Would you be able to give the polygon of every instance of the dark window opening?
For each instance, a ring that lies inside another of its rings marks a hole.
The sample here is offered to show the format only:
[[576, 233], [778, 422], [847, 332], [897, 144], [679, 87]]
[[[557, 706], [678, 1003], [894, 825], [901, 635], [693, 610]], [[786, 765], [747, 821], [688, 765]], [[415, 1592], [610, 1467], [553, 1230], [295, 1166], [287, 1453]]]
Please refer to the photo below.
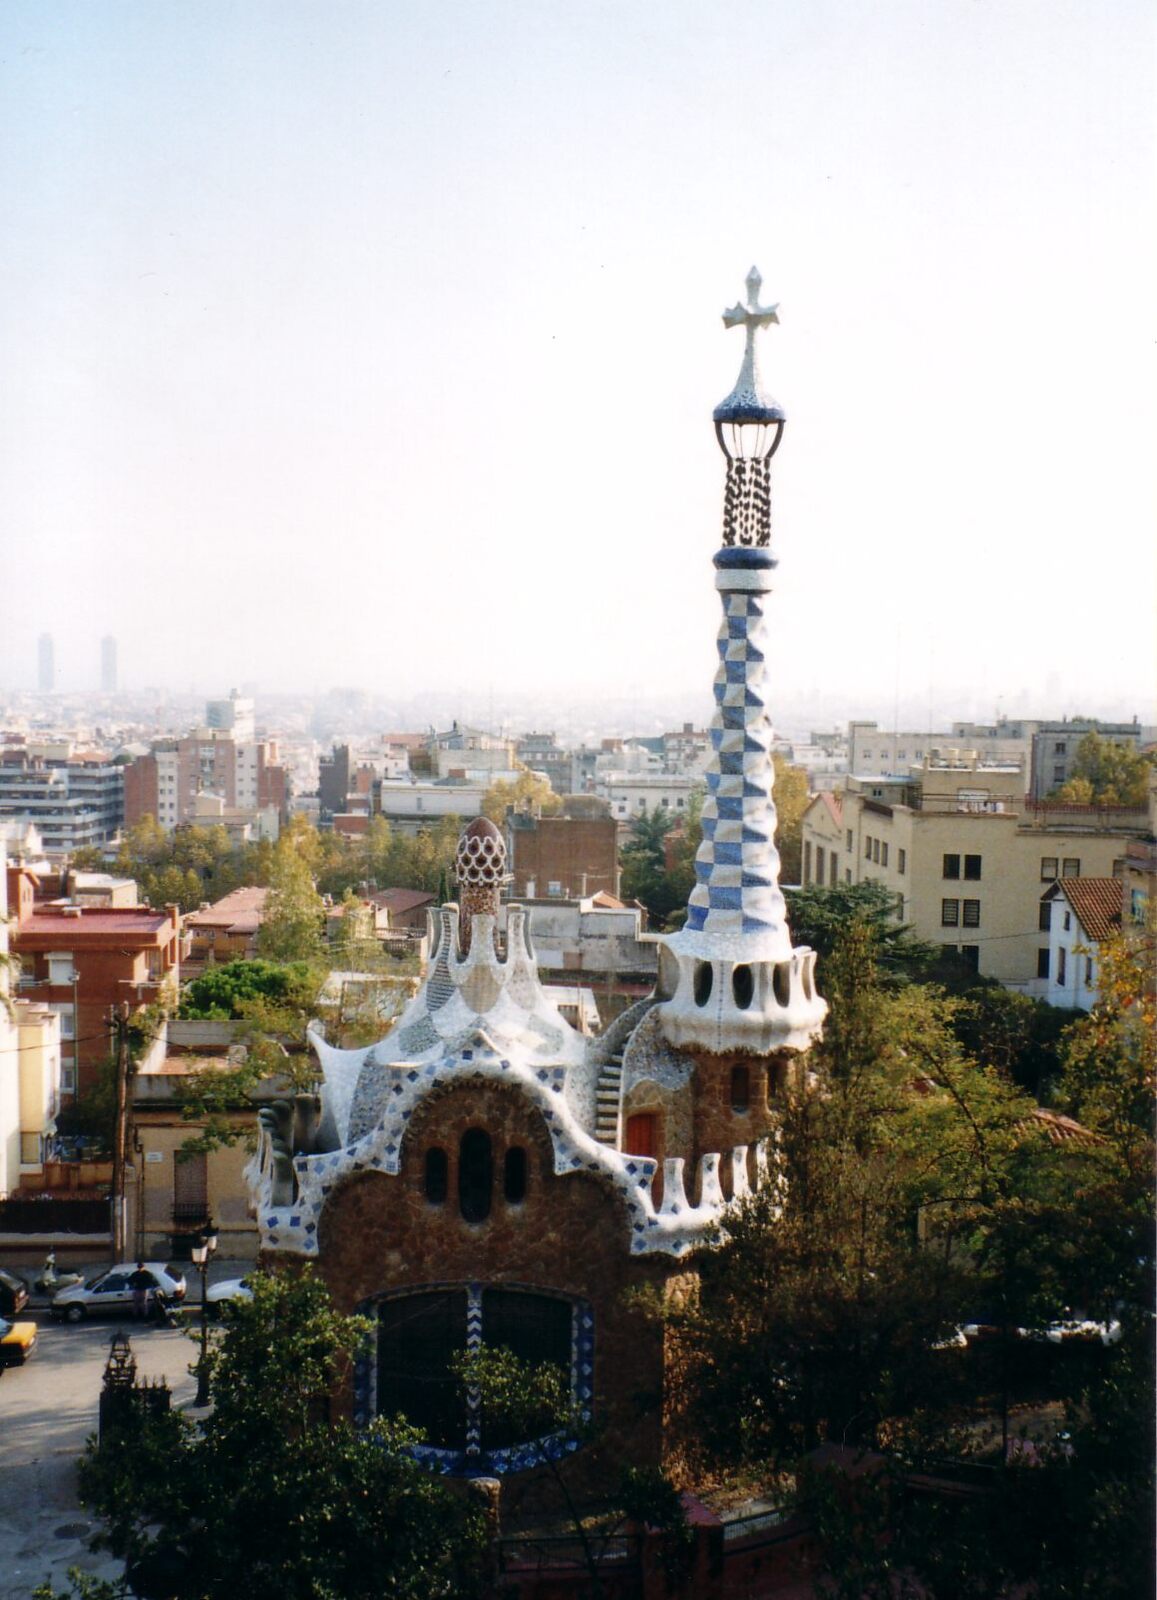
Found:
[[964, 858], [964, 879], [969, 880], [980, 880], [982, 876], [982, 856], [966, 854]]
[[[482, 1296], [482, 1319], [483, 1339], [486, 1344], [505, 1348], [520, 1360], [532, 1366], [553, 1365], [569, 1377], [572, 1361], [572, 1308], [568, 1301], [518, 1290], [486, 1289]], [[487, 1449], [505, 1448], [550, 1432], [551, 1420], [548, 1414], [489, 1419], [484, 1412], [482, 1418], [482, 1443]]]
[[963, 944], [960, 953], [965, 964], [974, 971], [979, 971], [979, 946], [972, 944]]
[[773, 969], [773, 991], [778, 1004], [785, 1009], [788, 1005], [790, 998], [790, 964], [786, 962], [779, 962]]
[[467, 1222], [476, 1223], [486, 1220], [490, 1213], [493, 1166], [491, 1138], [484, 1130], [475, 1128], [467, 1131], [462, 1137], [459, 1154], [459, 1203], [462, 1216]]
[[431, 1147], [426, 1151], [425, 1166], [425, 1192], [427, 1200], [433, 1204], [441, 1204], [446, 1201], [448, 1190], [448, 1158], [445, 1150], [437, 1147]]
[[750, 1106], [750, 1079], [749, 1068], [745, 1065], [737, 1065], [732, 1068], [731, 1075], [731, 1105], [733, 1112], [744, 1113], [748, 1111]]
[[706, 1007], [711, 994], [713, 985], [713, 969], [710, 962], [699, 962], [696, 967], [694, 977], [694, 997], [696, 1005], [700, 1007]]
[[1051, 903], [1045, 902], [1040, 904], [1038, 926], [1040, 931], [1049, 931], [1051, 927]]
[[504, 1162], [504, 1198], [509, 1203], [520, 1203], [525, 1199], [527, 1188], [528, 1163], [526, 1150], [520, 1147], [511, 1147], [506, 1152]]
[[749, 1008], [754, 997], [754, 976], [750, 966], [744, 964], [734, 967], [732, 975], [732, 981], [733, 993], [736, 1004], [739, 1008], [745, 1010]]
[[462, 1448], [465, 1444], [466, 1417], [459, 1384], [450, 1371], [451, 1360], [466, 1349], [466, 1293], [462, 1290], [401, 1296], [382, 1302], [379, 1311], [378, 1363], [378, 1412], [384, 1416], [403, 1414], [431, 1445], [446, 1448]]
[[956, 853], [943, 854], [942, 875], [945, 879], [960, 879], [960, 855]]
[[1039, 948], [1037, 954], [1037, 977], [1041, 979], [1049, 978], [1050, 952], [1048, 948]]

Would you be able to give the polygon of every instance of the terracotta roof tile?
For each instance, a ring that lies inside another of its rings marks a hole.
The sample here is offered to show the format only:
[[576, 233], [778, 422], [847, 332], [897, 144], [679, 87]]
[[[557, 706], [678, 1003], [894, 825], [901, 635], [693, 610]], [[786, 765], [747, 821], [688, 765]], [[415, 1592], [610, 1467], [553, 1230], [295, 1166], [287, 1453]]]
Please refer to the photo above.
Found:
[[1120, 931], [1122, 920], [1122, 884], [1117, 878], [1061, 878], [1060, 888], [1075, 912], [1082, 928], [1090, 939], [1099, 942]]

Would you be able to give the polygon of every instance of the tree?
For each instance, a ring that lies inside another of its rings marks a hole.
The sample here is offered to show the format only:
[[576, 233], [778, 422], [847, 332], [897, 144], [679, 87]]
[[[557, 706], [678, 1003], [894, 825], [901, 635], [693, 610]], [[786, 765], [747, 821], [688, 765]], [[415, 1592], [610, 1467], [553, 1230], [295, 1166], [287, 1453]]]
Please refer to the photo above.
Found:
[[802, 820], [809, 801], [807, 774], [803, 768], [790, 764], [780, 752], [773, 752], [774, 778], [774, 799], [777, 815], [776, 842], [780, 857], [781, 883], [799, 883], [802, 876]]
[[1131, 745], [1105, 739], [1093, 730], [1081, 738], [1067, 780], [1051, 797], [1058, 802], [1072, 804], [1091, 804], [1127, 808], [1144, 808], [1147, 803], [1150, 779], [1154, 758]]
[[328, 1400], [369, 1331], [362, 1321], [336, 1314], [321, 1283], [308, 1272], [299, 1276], [255, 1276], [252, 1300], [233, 1306], [223, 1338], [209, 1356], [214, 1409], [197, 1427], [177, 1412], [143, 1416], [138, 1434], [89, 1442], [80, 1470], [81, 1499], [101, 1517], [103, 1543], [137, 1570], [171, 1570], [182, 1600], [217, 1600], [221, 1595], [244, 1594], [251, 1600], [347, 1600], [468, 1595], [483, 1535], [480, 1523], [443, 1484], [420, 1468], [405, 1451], [415, 1435], [401, 1427], [382, 1423], [359, 1435], [348, 1423], [327, 1421]]
[[853, 924], [862, 924], [871, 948], [873, 964], [872, 981], [895, 982], [924, 974], [935, 953], [933, 947], [911, 935], [911, 926], [897, 920], [895, 898], [881, 883], [871, 880], [858, 884], [839, 884], [826, 888], [816, 885], [786, 891], [787, 914], [795, 943], [813, 948], [825, 965]]
[[550, 1361], [536, 1364], [521, 1359], [504, 1346], [483, 1343], [479, 1348], [454, 1358], [452, 1365], [468, 1404], [477, 1408], [484, 1433], [489, 1427], [518, 1440], [531, 1440], [534, 1459], [555, 1486], [583, 1556], [593, 1596], [604, 1594], [602, 1561], [612, 1540], [629, 1520], [662, 1530], [668, 1573], [673, 1577], [684, 1565], [694, 1545], [680, 1498], [669, 1480], [661, 1471], [627, 1467], [621, 1470], [613, 1490], [613, 1508], [594, 1519], [575, 1502], [568, 1479], [568, 1467], [575, 1459], [566, 1442], [590, 1443], [600, 1431], [575, 1400], [567, 1372]]
[[316, 889], [309, 860], [312, 830], [296, 829], [278, 841], [264, 916], [258, 934], [258, 950], [263, 955], [279, 961], [318, 961], [321, 955], [324, 905]]
[[656, 925], [662, 927], [668, 917], [680, 904], [677, 886], [672, 883], [666, 864], [666, 840], [675, 822], [669, 810], [657, 807], [649, 812], [644, 811], [632, 820], [629, 838], [621, 853], [621, 889], [625, 899], [638, 901], [643, 904]]
[[498, 825], [502, 826], [509, 806], [521, 809], [528, 808], [538, 815], [551, 815], [561, 810], [562, 800], [552, 789], [549, 780], [521, 765], [517, 777], [513, 782], [497, 779], [490, 786], [483, 797], [482, 814]]

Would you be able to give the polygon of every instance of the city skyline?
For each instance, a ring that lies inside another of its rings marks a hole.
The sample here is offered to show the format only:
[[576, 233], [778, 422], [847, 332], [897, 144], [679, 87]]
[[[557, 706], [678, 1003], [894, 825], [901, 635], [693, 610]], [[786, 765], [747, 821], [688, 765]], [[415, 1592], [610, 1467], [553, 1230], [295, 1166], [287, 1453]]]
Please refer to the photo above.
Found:
[[886, 721], [904, 705], [959, 715], [1095, 713], [1154, 720], [1148, 321], [1153, 257], [1147, 9], [1123, 1], [1098, 10], [1018, 2], [994, 11], [943, 4], [706, 9], [690, 3], [565, 14], [518, 5], [440, 10], [352, 3], [328, 15], [303, 5], [91, 8], [67, 2], [52, 9], [13, 5], [0, 182], [20, 245], [5, 269], [0, 499], [6, 549], [28, 581], [0, 644], [0, 688], [31, 689], [39, 634], [53, 633], [58, 691], [96, 687], [101, 637], [117, 636], [119, 682], [320, 693], [332, 682], [393, 694], [489, 697], [662, 696], [702, 705], [713, 662], [713, 603], [700, 581], [718, 541], [722, 470], [709, 411], [734, 380], [742, 342], [718, 320], [754, 260], [782, 322], [766, 336], [765, 371], [789, 418], [772, 479], [781, 583], [771, 603], [771, 707], [833, 704]]

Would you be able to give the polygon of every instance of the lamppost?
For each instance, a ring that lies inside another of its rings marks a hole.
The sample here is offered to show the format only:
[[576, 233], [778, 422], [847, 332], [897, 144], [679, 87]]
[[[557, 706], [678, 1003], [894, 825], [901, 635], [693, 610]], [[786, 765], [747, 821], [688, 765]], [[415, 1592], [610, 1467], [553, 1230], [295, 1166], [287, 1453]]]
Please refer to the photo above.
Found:
[[199, 1270], [201, 1281], [201, 1309], [200, 1354], [197, 1370], [197, 1387], [194, 1402], [195, 1408], [209, 1404], [209, 1371], [207, 1361], [208, 1320], [207, 1313], [207, 1270], [209, 1260], [216, 1250], [219, 1236], [211, 1219], [205, 1225], [192, 1248], [192, 1260]]

